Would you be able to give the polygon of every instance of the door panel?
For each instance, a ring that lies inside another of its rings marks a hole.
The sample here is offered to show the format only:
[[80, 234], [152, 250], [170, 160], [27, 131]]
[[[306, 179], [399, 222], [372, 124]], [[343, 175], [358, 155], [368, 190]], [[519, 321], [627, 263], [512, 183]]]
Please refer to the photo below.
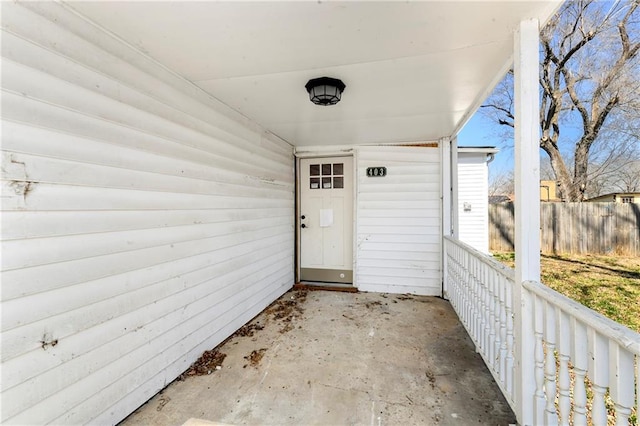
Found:
[[333, 158], [300, 159], [300, 242], [301, 240], [300, 253], [301, 280], [352, 283], [353, 248], [353, 162], [352, 157], [331, 157]]

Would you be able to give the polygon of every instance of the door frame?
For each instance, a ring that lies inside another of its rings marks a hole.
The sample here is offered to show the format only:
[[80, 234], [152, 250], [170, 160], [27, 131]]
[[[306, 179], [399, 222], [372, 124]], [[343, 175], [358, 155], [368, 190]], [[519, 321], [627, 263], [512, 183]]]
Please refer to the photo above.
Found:
[[294, 260], [295, 266], [294, 275], [295, 283], [300, 283], [301, 255], [301, 234], [300, 230], [301, 220], [301, 206], [300, 159], [315, 159], [339, 157], [351, 157], [353, 162], [352, 191], [352, 209], [353, 215], [352, 222], [352, 261], [353, 287], [357, 288], [357, 274], [356, 270], [357, 260], [357, 246], [356, 242], [357, 230], [357, 190], [358, 182], [357, 151], [352, 149], [342, 151], [318, 152], [299, 152], [294, 153], [295, 189], [295, 218], [294, 222], [295, 230], [295, 243]]

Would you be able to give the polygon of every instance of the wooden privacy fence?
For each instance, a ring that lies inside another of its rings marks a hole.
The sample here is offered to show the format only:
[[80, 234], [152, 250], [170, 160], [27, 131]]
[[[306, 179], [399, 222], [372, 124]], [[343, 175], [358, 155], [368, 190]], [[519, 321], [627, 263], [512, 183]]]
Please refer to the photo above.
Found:
[[[543, 253], [602, 254], [640, 255], [640, 203], [598, 203], [584, 202], [582, 203], [541, 203], [541, 249]], [[514, 251], [514, 203], [489, 204], [489, 234], [491, 251]]]

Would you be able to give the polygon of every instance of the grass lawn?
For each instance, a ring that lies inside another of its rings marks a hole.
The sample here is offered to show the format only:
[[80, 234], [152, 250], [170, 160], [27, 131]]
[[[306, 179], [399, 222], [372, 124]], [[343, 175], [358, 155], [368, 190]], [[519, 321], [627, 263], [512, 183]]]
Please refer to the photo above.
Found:
[[[572, 299], [628, 327], [636, 332], [640, 332], [640, 257], [627, 257], [596, 255], [541, 255], [541, 277], [544, 284]], [[514, 253], [493, 253], [496, 259], [512, 267], [514, 266]]]

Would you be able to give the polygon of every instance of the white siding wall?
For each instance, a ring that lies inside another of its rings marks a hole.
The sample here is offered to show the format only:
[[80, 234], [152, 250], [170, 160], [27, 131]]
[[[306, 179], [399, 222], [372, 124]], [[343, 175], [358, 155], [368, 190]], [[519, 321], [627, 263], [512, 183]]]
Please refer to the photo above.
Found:
[[3, 3], [2, 64], [2, 381], [2, 423], [116, 423], [185, 370], [205, 350], [215, 346], [293, 285], [293, 165], [292, 148], [226, 108], [185, 81], [67, 10], [58, 3]]
[[486, 153], [464, 153], [458, 152], [458, 208], [459, 226], [458, 239], [485, 253], [489, 253], [488, 218], [488, 169]]
[[[438, 148], [420, 147], [359, 147], [357, 151], [357, 187], [356, 284], [359, 290], [395, 293], [408, 293], [428, 295], [442, 295], [440, 266], [441, 248], [440, 154]], [[366, 176], [366, 167], [387, 166], [387, 176], [380, 178]]]

